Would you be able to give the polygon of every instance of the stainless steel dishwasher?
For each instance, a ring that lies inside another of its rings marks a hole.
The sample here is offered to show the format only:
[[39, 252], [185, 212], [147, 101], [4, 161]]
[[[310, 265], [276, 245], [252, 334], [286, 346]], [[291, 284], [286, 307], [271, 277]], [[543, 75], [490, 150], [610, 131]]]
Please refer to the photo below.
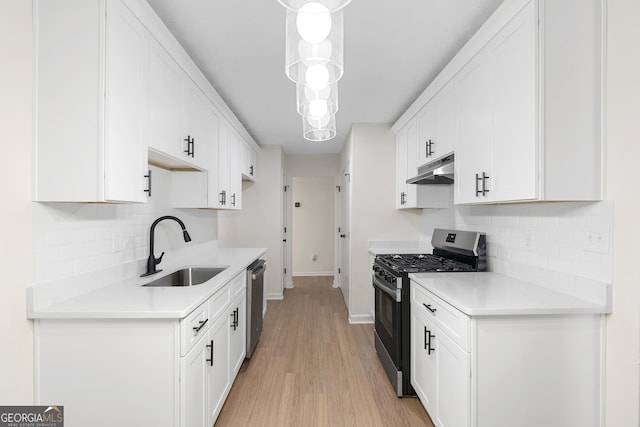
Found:
[[247, 268], [247, 314], [246, 355], [247, 359], [251, 357], [259, 339], [262, 330], [264, 283], [264, 276], [266, 269], [266, 261], [262, 259], [258, 259]]

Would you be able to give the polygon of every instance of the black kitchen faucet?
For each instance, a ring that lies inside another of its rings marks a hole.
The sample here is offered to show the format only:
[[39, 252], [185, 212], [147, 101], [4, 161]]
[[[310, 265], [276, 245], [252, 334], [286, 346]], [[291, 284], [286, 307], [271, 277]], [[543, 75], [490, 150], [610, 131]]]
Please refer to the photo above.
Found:
[[156, 270], [156, 265], [160, 263], [164, 255], [163, 251], [159, 258], [155, 258], [154, 251], [154, 238], [155, 228], [158, 223], [164, 220], [169, 219], [173, 220], [179, 223], [182, 229], [185, 242], [190, 242], [191, 238], [183, 222], [178, 218], [174, 216], [162, 216], [155, 220], [152, 224], [150, 230], [150, 253], [147, 262], [147, 271], [139, 277], [145, 277], [157, 273], [163, 270]]

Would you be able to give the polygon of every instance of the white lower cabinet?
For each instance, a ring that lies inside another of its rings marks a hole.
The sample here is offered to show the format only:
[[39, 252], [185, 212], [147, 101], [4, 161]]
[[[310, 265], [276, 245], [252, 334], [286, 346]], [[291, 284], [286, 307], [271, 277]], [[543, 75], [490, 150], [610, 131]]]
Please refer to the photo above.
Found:
[[[412, 339], [411, 367], [412, 383], [417, 394], [436, 426], [441, 427], [457, 427], [470, 425], [469, 393], [470, 389], [470, 353], [454, 342], [426, 313], [430, 310], [420, 302], [412, 307]], [[437, 312], [438, 308], [431, 304], [427, 304]]]
[[468, 316], [412, 280], [411, 285], [411, 382], [420, 400], [436, 427], [602, 427], [604, 423], [602, 416], [603, 317], [599, 314], [487, 315]]
[[[184, 319], [35, 319], [35, 323], [36, 404], [55, 404], [65, 406], [65, 427], [106, 427], [116, 425], [123, 427], [153, 426], [158, 427], [210, 427], [215, 423], [245, 356], [246, 272], [242, 271]], [[115, 408], [110, 416], [99, 415], [106, 408]]]

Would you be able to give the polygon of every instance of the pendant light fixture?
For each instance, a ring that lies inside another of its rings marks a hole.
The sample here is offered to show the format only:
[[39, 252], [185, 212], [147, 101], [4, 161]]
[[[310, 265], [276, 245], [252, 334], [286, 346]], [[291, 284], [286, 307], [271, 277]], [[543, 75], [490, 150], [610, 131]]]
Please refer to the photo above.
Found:
[[311, 2], [305, 4], [298, 13], [287, 9], [286, 32], [285, 74], [294, 82], [320, 88], [325, 85], [337, 82], [341, 77], [343, 73], [343, 14], [341, 10], [333, 13], [319, 2]]
[[343, 8], [352, 0], [278, 0], [286, 9], [286, 38], [285, 73], [289, 79], [296, 83], [297, 111], [302, 117], [304, 138], [313, 141], [324, 141], [334, 138], [336, 134], [336, 124], [335, 115], [338, 109], [337, 81], [343, 76]]

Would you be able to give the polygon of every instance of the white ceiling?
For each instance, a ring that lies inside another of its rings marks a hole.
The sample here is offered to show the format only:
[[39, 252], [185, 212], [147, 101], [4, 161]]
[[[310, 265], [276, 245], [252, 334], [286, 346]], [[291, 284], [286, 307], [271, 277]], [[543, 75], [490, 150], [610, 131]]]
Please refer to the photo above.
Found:
[[336, 138], [326, 142], [308, 142], [302, 136], [302, 121], [296, 110], [295, 85], [284, 75], [285, 9], [275, 0], [147, 0], [166, 24], [249, 132], [259, 144], [281, 144], [287, 153], [339, 153], [353, 123], [376, 122], [393, 123], [417, 97], [503, 0], [353, 0], [345, 9], [344, 74], [339, 83], [339, 110], [336, 116], [338, 129]]

